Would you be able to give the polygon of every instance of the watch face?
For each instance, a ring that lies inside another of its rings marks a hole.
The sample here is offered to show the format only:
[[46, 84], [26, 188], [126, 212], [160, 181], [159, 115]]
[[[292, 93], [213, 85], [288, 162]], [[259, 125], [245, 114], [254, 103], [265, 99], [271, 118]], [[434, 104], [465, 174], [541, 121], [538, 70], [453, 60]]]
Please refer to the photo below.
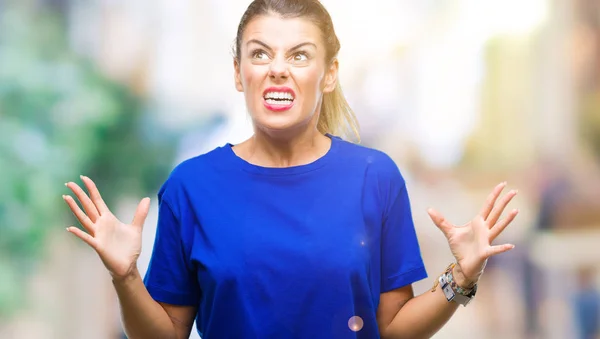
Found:
[[455, 294], [450, 285], [449, 284], [445, 284], [442, 288], [447, 300], [450, 301], [454, 299], [455, 295]]

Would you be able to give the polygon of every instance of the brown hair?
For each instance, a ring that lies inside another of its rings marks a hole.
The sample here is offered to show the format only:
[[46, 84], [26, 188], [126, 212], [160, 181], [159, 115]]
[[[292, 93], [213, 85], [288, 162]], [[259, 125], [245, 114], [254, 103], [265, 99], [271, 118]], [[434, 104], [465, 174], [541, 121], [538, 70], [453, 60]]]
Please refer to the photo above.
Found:
[[[317, 0], [254, 0], [248, 7], [241, 19], [239, 24], [233, 53], [237, 61], [240, 62], [240, 58], [242, 38], [245, 28], [252, 19], [261, 15], [276, 14], [286, 18], [295, 18], [300, 17], [309, 19], [317, 25], [322, 33], [326, 49], [326, 63], [330, 64], [338, 54], [340, 47], [340, 43], [336, 35], [330, 15], [321, 3]], [[322, 105], [317, 127], [321, 133], [329, 133], [335, 135], [344, 135], [353, 134], [360, 141], [358, 122], [353, 111], [344, 96], [338, 80], [334, 91], [324, 94]]]

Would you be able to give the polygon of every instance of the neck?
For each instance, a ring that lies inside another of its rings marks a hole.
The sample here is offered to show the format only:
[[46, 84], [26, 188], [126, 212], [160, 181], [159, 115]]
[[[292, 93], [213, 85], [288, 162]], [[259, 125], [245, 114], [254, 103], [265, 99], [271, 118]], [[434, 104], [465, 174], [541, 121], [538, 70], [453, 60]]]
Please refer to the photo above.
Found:
[[287, 131], [284, 133], [272, 133], [255, 129], [255, 134], [249, 139], [243, 143], [236, 146], [236, 153], [243, 159], [253, 164], [265, 167], [287, 167], [304, 165], [313, 162], [326, 154], [330, 147], [331, 140], [322, 134], [314, 127], [294, 133]]

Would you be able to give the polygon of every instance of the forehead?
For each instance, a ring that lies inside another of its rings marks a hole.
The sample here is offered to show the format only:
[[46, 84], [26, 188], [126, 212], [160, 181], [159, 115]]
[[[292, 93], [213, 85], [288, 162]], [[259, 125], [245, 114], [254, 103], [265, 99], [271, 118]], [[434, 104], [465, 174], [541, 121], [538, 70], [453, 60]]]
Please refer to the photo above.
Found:
[[278, 15], [264, 15], [258, 16], [249, 22], [244, 32], [243, 37], [243, 42], [253, 39], [259, 40], [273, 47], [287, 47], [305, 42], [312, 42], [318, 45], [321, 43], [321, 33], [318, 27], [310, 19], [300, 17], [294, 18], [284, 18]]

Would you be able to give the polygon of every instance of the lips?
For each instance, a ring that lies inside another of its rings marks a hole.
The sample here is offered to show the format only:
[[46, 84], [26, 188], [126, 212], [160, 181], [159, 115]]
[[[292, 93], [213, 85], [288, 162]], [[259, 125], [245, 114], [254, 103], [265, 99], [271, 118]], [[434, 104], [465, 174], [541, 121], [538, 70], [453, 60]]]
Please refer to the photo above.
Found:
[[295, 92], [291, 88], [287, 87], [268, 87], [263, 93], [263, 103], [266, 108], [272, 111], [279, 112], [288, 110], [293, 107], [295, 100]]

